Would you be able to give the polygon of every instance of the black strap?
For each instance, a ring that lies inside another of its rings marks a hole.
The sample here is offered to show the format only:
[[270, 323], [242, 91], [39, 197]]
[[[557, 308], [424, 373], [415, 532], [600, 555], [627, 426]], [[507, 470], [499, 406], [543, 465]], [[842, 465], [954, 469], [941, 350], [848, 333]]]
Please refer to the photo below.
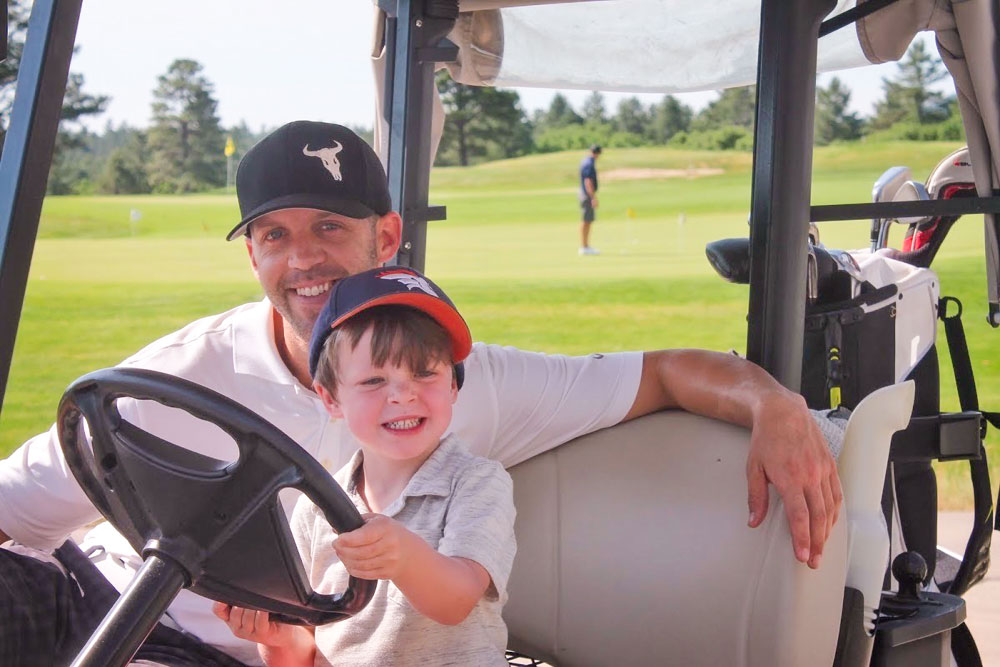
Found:
[[952, 629], [951, 636], [951, 647], [953, 656], [958, 667], [984, 667], [975, 641], [966, 623], [963, 623]]
[[906, 429], [896, 432], [891, 438], [890, 460], [897, 462], [926, 462], [932, 460], [948, 461], [977, 459], [981, 454], [980, 435], [982, 431], [982, 413], [975, 411], [970, 412], [942, 413], [911, 418]]
[[[986, 421], [995, 428], [1000, 429], [1000, 413], [994, 412], [984, 412], [982, 413]], [[994, 530], [1000, 531], [1000, 515], [997, 514], [994, 525]], [[1000, 491], [998, 491], [998, 497], [997, 504], [1000, 505]]]
[[[980, 457], [970, 460], [970, 473], [974, 496], [974, 522], [961, 564], [955, 578], [946, 592], [961, 595], [985, 576], [989, 566], [989, 554], [993, 525], [993, 506], [985, 448], [982, 441], [985, 437], [985, 420], [980, 435]], [[979, 411], [976, 387], [963, 326], [961, 321], [962, 303], [954, 297], [943, 297], [939, 302], [939, 316], [943, 321], [954, 372], [961, 409], [965, 411]], [[949, 317], [947, 309], [949, 303], [955, 303], [957, 312]]]
[[853, 8], [824, 21], [821, 25], [819, 36], [822, 37], [847, 25], [850, 25], [886, 6], [893, 4], [897, 0], [869, 0], [863, 4], [859, 4]]

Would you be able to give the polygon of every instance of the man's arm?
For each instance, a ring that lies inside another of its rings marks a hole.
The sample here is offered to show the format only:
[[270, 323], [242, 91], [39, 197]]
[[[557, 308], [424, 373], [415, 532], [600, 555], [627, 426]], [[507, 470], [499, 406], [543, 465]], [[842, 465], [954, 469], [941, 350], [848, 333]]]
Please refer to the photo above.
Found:
[[66, 464], [54, 425], [51, 429], [29, 440], [8, 457], [0, 461], [0, 528], [5, 538], [11, 538], [29, 547], [40, 549], [52, 549], [57, 547], [75, 530], [102, 517], [82, 490]]
[[590, 177], [586, 177], [584, 180], [584, 188], [586, 194], [591, 201], [591, 205], [594, 209], [598, 207], [598, 203], [596, 195], [596, 191], [594, 185], [594, 179]]
[[734, 355], [700, 350], [664, 350], [645, 353], [639, 390], [625, 420], [663, 409], [676, 408], [751, 428], [751, 443], [747, 461], [749, 525], [755, 528], [764, 520], [768, 506], [768, 483], [773, 484], [784, 502], [797, 559], [816, 569], [819, 565], [824, 544], [838, 515], [842, 496], [836, 465], [802, 397], [786, 389], [761, 368]]

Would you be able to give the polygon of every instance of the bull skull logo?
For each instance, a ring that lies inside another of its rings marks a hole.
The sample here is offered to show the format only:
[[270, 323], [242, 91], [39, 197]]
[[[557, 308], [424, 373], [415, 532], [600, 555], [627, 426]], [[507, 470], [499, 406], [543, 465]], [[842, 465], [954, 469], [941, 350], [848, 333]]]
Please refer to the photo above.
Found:
[[310, 150], [308, 142], [303, 148], [303, 154], [312, 157], [318, 157], [322, 162], [324, 167], [332, 176], [337, 181], [342, 181], [341, 167], [340, 162], [337, 156], [343, 148], [339, 141], [334, 141], [335, 146], [320, 149], [314, 151]]

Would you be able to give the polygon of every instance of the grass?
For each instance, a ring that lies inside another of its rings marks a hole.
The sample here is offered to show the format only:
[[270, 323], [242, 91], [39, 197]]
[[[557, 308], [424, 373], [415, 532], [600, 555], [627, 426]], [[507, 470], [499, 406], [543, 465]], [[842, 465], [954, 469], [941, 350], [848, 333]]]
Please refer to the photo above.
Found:
[[[566, 353], [692, 346], [723, 350], [744, 348], [747, 289], [720, 281], [704, 258], [704, 244], [718, 238], [747, 235], [751, 162], [749, 154], [648, 148], [606, 151], [599, 165], [603, 172], [621, 168], [722, 168], [719, 176], [609, 182], [604, 185], [592, 242], [604, 253], [596, 258], [577, 257], [576, 153], [559, 153], [432, 172], [431, 203], [447, 205], [449, 219], [429, 224], [427, 270], [462, 307], [477, 339], [548, 352]], [[149, 342], [194, 319], [261, 296], [241, 244], [221, 240], [239, 216], [232, 194], [186, 196], [50, 197], [45, 202], [7, 393], [0, 419], [0, 452], [5, 453], [50, 425], [60, 394], [68, 383], [89, 370], [115, 364]], [[959, 295], [966, 307], [965, 323], [983, 407], [1000, 408], [1000, 374], [990, 364], [997, 334], [984, 324], [985, 288], [981, 217], [960, 220], [935, 265], [948, 294]], [[954, 144], [881, 143], [824, 147], [815, 153], [813, 204], [865, 201], [878, 174], [891, 165], [906, 164], [920, 180]], [[965, 463], [938, 465], [942, 508], [971, 507]], [[821, 239], [831, 247], [860, 247], [867, 243], [867, 222], [822, 224]], [[947, 354], [941, 354], [943, 408], [958, 410]], [[1000, 473], [1000, 439], [991, 434], [989, 444], [994, 480]]]

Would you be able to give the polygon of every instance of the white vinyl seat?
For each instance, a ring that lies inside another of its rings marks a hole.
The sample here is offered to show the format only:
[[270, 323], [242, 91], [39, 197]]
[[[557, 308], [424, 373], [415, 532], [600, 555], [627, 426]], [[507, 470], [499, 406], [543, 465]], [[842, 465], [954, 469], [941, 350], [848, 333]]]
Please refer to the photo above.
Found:
[[[748, 528], [745, 467], [749, 436], [748, 430], [679, 411], [658, 413], [586, 436], [513, 467], [518, 551], [509, 585], [509, 601], [504, 610], [512, 649], [563, 667], [617, 665], [795, 666], [831, 664], [837, 643], [844, 589], [849, 569], [848, 493], [860, 496], [859, 483], [879, 498], [891, 433], [907, 424], [912, 404], [912, 383], [879, 390], [859, 405], [849, 421], [841, 460], [853, 460], [852, 470], [870, 462], [878, 469], [860, 474], [860, 481], [844, 479], [845, 509], [827, 542], [820, 570], [814, 571], [795, 560], [783, 505], [772, 488], [768, 516], [758, 529]], [[884, 572], [888, 542], [884, 554], [874, 569]]]

